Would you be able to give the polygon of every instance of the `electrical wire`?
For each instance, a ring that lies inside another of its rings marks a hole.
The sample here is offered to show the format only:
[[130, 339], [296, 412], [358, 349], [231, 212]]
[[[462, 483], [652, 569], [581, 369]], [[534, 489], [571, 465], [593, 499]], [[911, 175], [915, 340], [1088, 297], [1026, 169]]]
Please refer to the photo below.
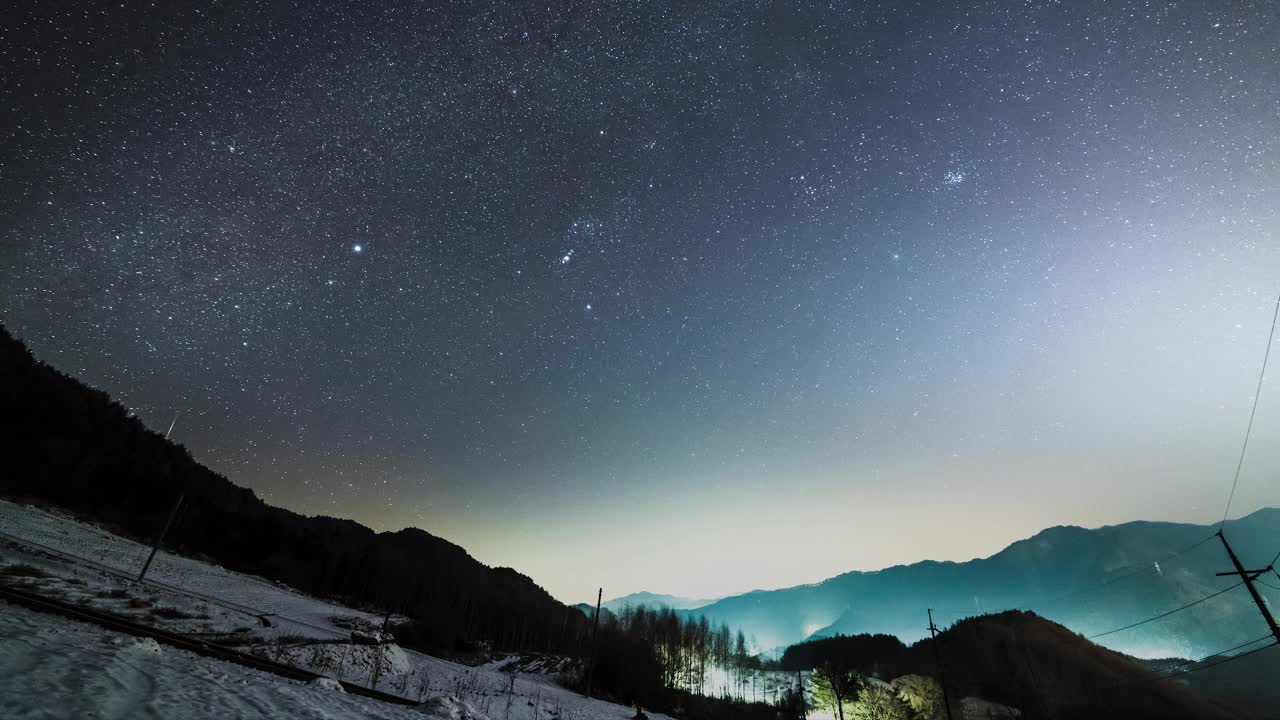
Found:
[[1180, 550], [1174, 552], [1163, 557], [1132, 566], [1136, 568], [1133, 571], [1117, 577], [1110, 578], [1094, 585], [1068, 592], [1037, 604], [1039, 606], [1053, 605], [1063, 600], [1104, 588], [1108, 586], [1155, 570], [1154, 562], [1166, 562], [1187, 553], [1216, 538], [1216, 534], [1206, 537]]
[[1168, 676], [1182, 672], [1181, 669], [1200, 664], [1212, 658], [1224, 656], [1228, 653], [1234, 652], [1255, 644], [1264, 640], [1273, 639], [1272, 634], [1268, 634], [1250, 641], [1243, 643], [1233, 647], [1211, 653], [1204, 656], [1197, 660], [1190, 660], [1178, 666], [1179, 670], [1169, 671]]
[[[1186, 554], [1194, 550], [1217, 537], [1216, 533], [1207, 536], [1189, 545], [1158, 558], [1126, 566], [1118, 569], [1134, 568], [1131, 571], [1119, 576], [1109, 578], [1098, 583], [1070, 591], [1043, 601], [1020, 601], [1016, 603], [1005, 604], [1005, 609], [1021, 608], [1026, 609], [1042, 608], [1054, 605], [1064, 600], [1103, 589], [1131, 578], [1155, 571], [1155, 563], [1163, 563]], [[974, 608], [933, 608], [937, 612], [958, 619], [972, 616], [976, 613], [989, 611], [980, 611]]]
[[1272, 638], [1269, 634], [1245, 643], [1205, 655], [1196, 660], [1188, 660], [1175, 666], [1176, 669], [1170, 669], [1163, 671], [1155, 671], [1143, 678], [1121, 680], [1111, 684], [1115, 686], [1121, 686], [1156, 682], [1200, 671], [1242, 658], [1272, 647], [1279, 643], [1273, 642], [1259, 648], [1224, 658], [1216, 662], [1205, 664], [1209, 660], [1222, 657], [1227, 653], [1233, 652]]
[[[1161, 680], [1188, 674], [1232, 662], [1276, 646], [1276, 641], [1266, 646], [1228, 657], [1220, 661], [1183, 670], [1163, 675], [1156, 678]], [[1237, 647], [1244, 647], [1255, 643], [1267, 638], [1260, 638], [1260, 639]]]
[[1161, 619], [1198, 605], [1244, 585], [1244, 580], [1236, 584], [1187, 604], [1152, 617], [1127, 625], [1085, 637], [1090, 640], [1127, 630]]
[[[1220, 527], [1225, 525], [1238, 483], [1254, 421], [1271, 349], [1274, 338], [1277, 320], [1280, 316], [1280, 296], [1277, 296], [1276, 306], [1261, 368], [1243, 443], [1233, 481]], [[1276, 558], [1280, 558], [1279, 552]]]

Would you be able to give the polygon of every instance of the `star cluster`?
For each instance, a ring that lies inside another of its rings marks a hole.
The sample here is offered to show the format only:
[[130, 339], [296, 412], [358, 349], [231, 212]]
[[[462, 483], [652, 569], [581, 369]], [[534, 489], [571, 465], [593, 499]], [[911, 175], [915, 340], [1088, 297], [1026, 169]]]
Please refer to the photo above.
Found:
[[[566, 600], [586, 594], [581, 584], [702, 594], [812, 580], [854, 567], [987, 552], [1043, 524], [1153, 518], [1212, 520], [1252, 394], [1280, 266], [1280, 18], [1268, 2], [1180, 5], [1156, 2], [808, 2], [320, 3], [232, 2], [45, 5], [3, 19], [0, 130], [0, 319], [43, 359], [120, 398], [154, 427], [167, 427], [204, 462], [287, 508], [354, 518], [384, 530], [415, 524], [460, 543], [486, 561], [519, 566]], [[1274, 500], [1245, 477], [1240, 507]], [[1265, 448], [1252, 463], [1260, 477], [1280, 459]], [[1264, 403], [1258, 432], [1279, 419]]]

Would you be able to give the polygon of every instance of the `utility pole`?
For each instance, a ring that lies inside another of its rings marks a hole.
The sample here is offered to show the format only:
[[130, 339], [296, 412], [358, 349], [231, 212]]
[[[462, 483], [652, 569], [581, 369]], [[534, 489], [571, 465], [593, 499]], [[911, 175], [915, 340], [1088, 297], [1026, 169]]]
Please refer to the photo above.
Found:
[[1229, 544], [1221, 528], [1217, 533], [1236, 570], [1232, 572], [1222, 572], [1215, 575], [1224, 576], [1230, 575], [1239, 576], [1247, 587], [1252, 598], [1265, 620], [1276, 641], [1280, 644], [1280, 627], [1262, 598], [1254, 586], [1254, 582], [1257, 577], [1272, 570], [1272, 566], [1257, 570], [1245, 570], [1238, 558]]
[[149, 555], [143, 566], [137, 579], [140, 584], [142, 582], [162, 542], [177, 514], [185, 498], [185, 493], [181, 493], [169, 513], [163, 528], [157, 536]]
[[588, 665], [586, 687], [586, 695], [588, 698], [592, 697], [592, 688], [594, 667], [598, 650], [598, 628], [603, 588], [599, 588], [597, 602], [594, 617], [591, 640], [591, 652]]
[[570, 606], [566, 605], [564, 619], [562, 626], [562, 631], [560, 635], [559, 652], [567, 654], [567, 627], [572, 609]]
[[937, 639], [937, 634], [938, 630], [932, 619], [932, 613], [931, 608], [927, 610], [929, 622], [929, 627], [939, 678], [939, 683], [942, 689], [944, 704], [948, 720], [953, 720], [951, 706], [940, 649]]
[[807, 718], [807, 706], [804, 694], [804, 685], [802, 672], [798, 670], [797, 673], [797, 689], [800, 700], [801, 718]]
[[[147, 559], [144, 564], [137, 579], [140, 584], [142, 582], [160, 546], [185, 498], [185, 493], [181, 493], [179, 497], [172, 508], [164, 525], [157, 537]], [[174, 418], [164, 436], [165, 440], [168, 440], [178, 418], [176, 413]]]

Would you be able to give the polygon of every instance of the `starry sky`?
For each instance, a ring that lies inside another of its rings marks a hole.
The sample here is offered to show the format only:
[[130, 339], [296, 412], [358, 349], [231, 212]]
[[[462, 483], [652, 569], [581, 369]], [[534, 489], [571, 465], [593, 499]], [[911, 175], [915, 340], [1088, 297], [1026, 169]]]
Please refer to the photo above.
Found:
[[[383, 531], [416, 525], [460, 544], [484, 562], [518, 567], [565, 601], [644, 590], [703, 596], [790, 585], [921, 558], [968, 560], [1054, 524], [1100, 525], [1141, 518], [1217, 522], [1235, 468], [1280, 283], [1280, 19], [1274, 2], [622, 2], [225, 2], [24, 4], [0, 23], [0, 320], [42, 359], [112, 394], [160, 431], [178, 414], [174, 436], [203, 462], [272, 502], [301, 512], [353, 518]], [[1280, 392], [1264, 389], [1232, 516], [1279, 503], [1280, 434]]]

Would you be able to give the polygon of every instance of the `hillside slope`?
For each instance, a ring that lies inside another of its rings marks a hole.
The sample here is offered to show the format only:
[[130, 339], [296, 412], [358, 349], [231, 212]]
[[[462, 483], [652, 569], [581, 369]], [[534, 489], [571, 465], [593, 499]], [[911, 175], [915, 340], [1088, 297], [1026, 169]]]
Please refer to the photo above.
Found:
[[1182, 667], [1197, 670], [1181, 677], [1182, 682], [1202, 695], [1229, 706], [1239, 708], [1258, 720], [1280, 720], [1280, 685], [1274, 681], [1280, 674], [1280, 645], [1258, 650], [1249, 656], [1227, 662], [1221, 657], [1214, 657], [1203, 662]]
[[185, 499], [165, 543], [183, 553], [205, 555], [232, 569], [267, 577], [314, 594], [392, 609], [421, 619], [420, 641], [445, 652], [483, 640], [499, 647], [547, 649], [578, 634], [586, 618], [553, 599], [543, 588], [513, 569], [486, 567], [455, 545], [416, 528], [381, 534], [350, 520], [304, 516], [265, 503], [252, 492], [198, 464], [185, 449], [150, 430], [107, 396], [35, 360], [25, 347], [0, 326], [0, 453], [5, 467], [0, 474], [0, 496], [38, 499], [110, 524], [125, 534], [144, 540], [154, 538], [179, 495]]
[[[384, 617], [298, 592], [273, 582], [235, 572], [198, 558], [160, 552], [145, 584], [132, 580], [148, 547], [67, 515], [0, 500], [0, 586], [248, 655], [416, 702], [436, 698], [426, 715], [459, 719], [440, 703], [450, 696], [469, 705], [495, 720], [549, 720], [550, 716], [586, 720], [623, 720], [634, 715], [634, 708], [584, 696], [554, 684], [557, 672], [573, 665], [568, 657], [535, 653], [494, 659], [481, 666], [459, 664], [392, 643], [381, 648], [353, 640], [351, 629], [379, 627]], [[0, 717], [117, 717], [406, 717], [422, 717], [412, 710], [307, 687], [269, 672], [144, 641], [151, 651], [138, 656], [127, 652], [140, 642], [92, 624], [31, 611], [0, 602]], [[519, 664], [518, 676], [499, 668]], [[393, 618], [393, 631], [399, 636], [401, 618]]]
[[[972, 694], [1022, 708], [1028, 718], [1062, 719], [1073, 718], [1109, 718], [1173, 720], [1179, 718], [1206, 720], [1239, 716], [1172, 681], [1157, 678], [1128, 657], [1092, 643], [1060, 625], [1027, 612], [1012, 611], [967, 619], [941, 634], [938, 643], [950, 661], [948, 680], [965, 694]], [[931, 667], [933, 649], [926, 640], [911, 647], [912, 662], [920, 669]]]
[[[953, 697], [978, 697], [1020, 709], [1027, 719], [1053, 720], [1114, 718], [1163, 720], [1241, 717], [1241, 713], [1184, 686], [1180, 678], [1192, 676], [1167, 677], [1126, 656], [1097, 645], [1058, 624], [1028, 612], [1010, 611], [966, 619], [938, 635], [937, 646], [945, 663], [948, 688]], [[797, 672], [829, 661], [886, 679], [910, 674], [934, 675], [937, 665], [934, 644], [925, 639], [908, 646], [890, 635], [857, 635], [819, 639], [792, 646], [783, 654], [782, 667]]]

